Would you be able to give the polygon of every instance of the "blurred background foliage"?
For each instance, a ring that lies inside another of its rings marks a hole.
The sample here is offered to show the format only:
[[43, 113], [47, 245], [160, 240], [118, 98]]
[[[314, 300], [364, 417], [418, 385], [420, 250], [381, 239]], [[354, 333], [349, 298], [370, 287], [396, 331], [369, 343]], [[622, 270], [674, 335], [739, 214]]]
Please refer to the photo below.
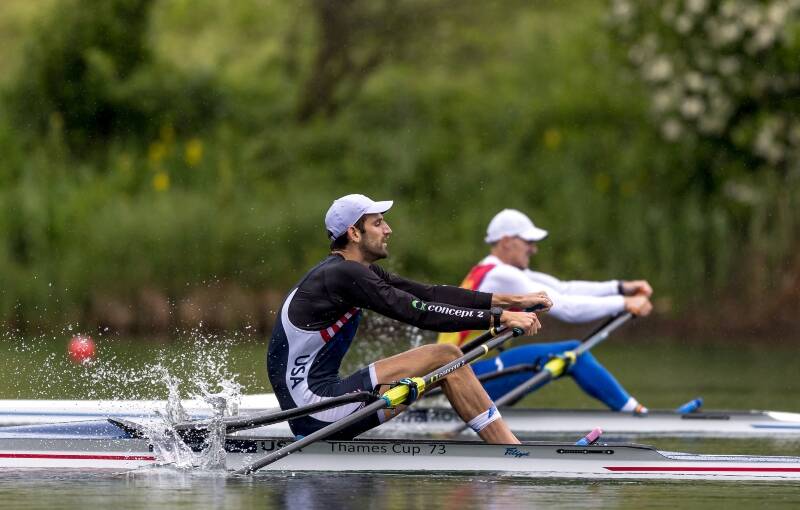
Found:
[[654, 285], [663, 324], [699, 329], [711, 324], [753, 331], [795, 327], [800, 304], [800, 129], [798, 122], [800, 22], [796, 0], [535, 1], [373, 0], [237, 0], [5, 0], [0, 6], [0, 321], [28, 331], [66, 322], [127, 332], [167, 332], [201, 323], [219, 329], [267, 328], [284, 292], [328, 249], [321, 218], [333, 198], [353, 191], [397, 201], [388, 219], [395, 230], [387, 267], [412, 277], [454, 285], [485, 252], [482, 235], [491, 216], [504, 207], [521, 208], [552, 233], [533, 262], [536, 267], [567, 279], [648, 278]]

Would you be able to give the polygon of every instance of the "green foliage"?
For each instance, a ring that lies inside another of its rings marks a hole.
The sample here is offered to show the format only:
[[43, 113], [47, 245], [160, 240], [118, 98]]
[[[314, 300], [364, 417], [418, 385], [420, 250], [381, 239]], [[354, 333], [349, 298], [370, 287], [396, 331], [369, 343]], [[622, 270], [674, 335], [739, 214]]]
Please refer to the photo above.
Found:
[[[21, 125], [0, 114], [0, 264], [10, 283], [0, 289], [0, 318], [25, 327], [85, 319], [94, 301], [112, 297], [130, 304], [143, 288], [157, 289], [176, 304], [199, 286], [231, 285], [255, 291], [269, 289], [281, 294], [328, 249], [321, 218], [333, 198], [353, 191], [397, 201], [388, 218], [394, 230], [387, 267], [412, 277], [456, 284], [487, 249], [482, 240], [487, 221], [504, 206], [524, 210], [551, 233], [533, 264], [564, 278], [643, 277], [653, 281], [662, 311], [682, 310], [742, 281], [747, 259], [733, 248], [749, 237], [777, 248], [756, 260], [778, 268], [797, 241], [796, 182], [750, 182], [723, 192], [745, 198], [734, 200], [694, 179], [705, 172], [740, 171], [739, 166], [720, 166], [702, 141], [683, 145], [665, 143], [648, 110], [649, 88], [631, 77], [605, 22], [605, 3], [587, 0], [566, 6], [558, 2], [459, 3], [458, 12], [415, 24], [415, 36], [376, 42], [372, 38], [397, 36], [373, 26], [364, 29], [363, 48], [349, 49], [359, 55], [381, 50], [382, 62], [357, 80], [357, 93], [347, 96], [353, 81], [329, 97], [348, 99], [328, 115], [297, 116], [321, 41], [311, 2], [273, 3], [245, 0], [228, 5], [210, 0], [69, 2], [61, 3], [31, 35], [30, 60], [0, 107], [32, 122]], [[404, 1], [395, 14], [404, 16], [426, 3]], [[757, 286], [774, 285], [776, 273], [767, 273]], [[772, 217], [767, 205], [775, 197], [781, 214]], [[445, 0], [427, 6], [453, 5]]]
[[25, 63], [7, 101], [14, 109], [20, 124], [29, 126], [40, 134], [52, 129], [62, 129], [70, 147], [81, 152], [103, 143], [113, 135], [132, 135], [138, 137], [164, 122], [171, 121], [195, 128], [201, 127], [215, 112], [219, 101], [211, 79], [200, 74], [185, 76], [173, 67], [156, 62], [147, 44], [149, 16], [153, 0], [62, 0], [42, 22], [28, 42], [24, 58]]
[[[729, 283], [755, 297], [766, 294], [796, 294], [789, 284], [782, 285], [800, 233], [796, 226], [799, 214], [782, 212], [797, 190], [800, 173], [800, 58], [800, 3], [782, 0], [690, 0], [642, 1], [614, 0], [611, 19], [622, 48], [645, 85], [650, 98], [651, 113], [665, 139], [680, 143], [688, 162], [667, 181], [675, 191], [690, 189], [700, 193], [704, 228], [700, 234], [701, 253], [708, 267], [721, 258], [724, 264], [742, 264], [733, 256], [720, 256], [720, 241], [727, 236], [737, 241], [750, 260]], [[720, 285], [725, 278], [715, 273], [709, 279]], [[773, 216], [783, 218], [778, 222], [764, 220]], [[785, 243], [787, 232], [793, 241]]]
[[701, 140], [707, 143], [716, 162], [710, 165], [707, 171], [724, 170], [711, 177], [714, 192], [725, 178], [735, 177], [737, 171], [768, 168], [784, 175], [800, 170], [800, 103], [796, 98], [800, 87], [800, 45], [797, 40], [800, 29], [800, 3], [782, 0], [693, 0], [641, 1], [615, 0], [612, 9], [615, 28], [624, 43], [631, 61], [649, 88], [654, 112], [664, 136], [671, 140]]

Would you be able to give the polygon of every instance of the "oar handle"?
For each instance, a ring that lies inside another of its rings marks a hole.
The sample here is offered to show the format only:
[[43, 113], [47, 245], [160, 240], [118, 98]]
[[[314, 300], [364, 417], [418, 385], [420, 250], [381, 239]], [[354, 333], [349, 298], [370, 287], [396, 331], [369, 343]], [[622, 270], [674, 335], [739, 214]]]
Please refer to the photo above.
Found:
[[462, 345], [461, 348], [462, 352], [466, 353], [493, 338], [506, 329], [503, 325], [498, 328], [491, 328], [487, 331], [483, 333], [466, 344]]
[[[501, 325], [501, 326], [491, 328], [487, 331], [460, 347], [462, 352], [466, 353], [500, 334], [507, 329], [506, 327]], [[525, 310], [527, 312], [535, 312], [539, 310], [544, 309], [544, 305], [538, 304]], [[523, 333], [520, 333], [513, 336], [519, 336]]]

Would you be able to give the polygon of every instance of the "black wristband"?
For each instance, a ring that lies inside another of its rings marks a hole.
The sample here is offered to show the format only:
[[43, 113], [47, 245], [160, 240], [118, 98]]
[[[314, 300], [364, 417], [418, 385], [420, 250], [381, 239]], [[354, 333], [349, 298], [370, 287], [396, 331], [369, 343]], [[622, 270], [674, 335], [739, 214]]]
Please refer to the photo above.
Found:
[[497, 328], [502, 324], [500, 322], [503, 311], [502, 307], [496, 306], [489, 309], [492, 316], [492, 327]]
[[624, 290], [623, 281], [621, 280], [618, 281], [617, 289], [619, 294], [624, 296], [625, 294]]

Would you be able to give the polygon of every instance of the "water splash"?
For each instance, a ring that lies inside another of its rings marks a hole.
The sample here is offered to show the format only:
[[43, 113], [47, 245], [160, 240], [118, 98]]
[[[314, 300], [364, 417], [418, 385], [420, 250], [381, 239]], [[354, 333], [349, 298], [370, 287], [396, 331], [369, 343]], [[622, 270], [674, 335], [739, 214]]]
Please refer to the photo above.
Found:
[[[97, 337], [98, 356], [91, 364], [77, 365], [70, 362], [65, 351], [65, 338], [71, 338], [73, 328], [69, 326], [57, 334], [25, 338], [17, 332], [4, 331], [0, 336], [9, 340], [2, 349], [10, 359], [9, 368], [13, 373], [6, 386], [7, 396], [14, 398], [61, 398], [102, 400], [102, 396], [114, 400], [145, 400], [165, 398], [167, 402], [153, 405], [151, 418], [140, 421], [161, 465], [179, 469], [219, 470], [225, 466], [225, 431], [223, 417], [238, 415], [243, 387], [238, 381], [238, 374], [231, 371], [230, 353], [238, 338], [229, 338], [193, 331], [180, 340], [167, 344], [155, 344], [145, 341], [134, 343]], [[175, 429], [175, 425], [190, 418], [181, 399], [194, 399], [198, 408], [210, 407], [212, 416], [208, 423], [208, 433], [204, 440], [187, 444]], [[17, 395], [7, 393], [14, 392], [13, 384], [17, 384]]]
[[185, 410], [182, 404], [180, 392], [180, 379], [174, 376], [169, 373], [168, 369], [158, 364], [156, 370], [161, 372], [163, 383], [167, 386], [168, 394], [164, 416], [166, 423], [173, 424], [189, 420], [189, 415]]
[[215, 383], [218, 390], [215, 392], [211, 391], [210, 384], [206, 381], [198, 381], [199, 393], [193, 396], [203, 400], [218, 414], [222, 416], [234, 416], [238, 415], [242, 396], [243, 386], [234, 379], [228, 378], [222, 374], [218, 374]]
[[[187, 444], [176, 430], [175, 425], [187, 419], [188, 415], [182, 407], [179, 379], [173, 376], [164, 367], [160, 367], [163, 382], [167, 385], [169, 392], [166, 411], [158, 414], [159, 419], [147, 426], [146, 434], [153, 444], [154, 452], [161, 465], [169, 465], [179, 469], [224, 470], [226, 457], [225, 444], [226, 431], [224, 417], [236, 415], [241, 401], [242, 386], [233, 379], [222, 378], [212, 384], [203, 379], [195, 381], [200, 393], [192, 396], [196, 399], [201, 399], [212, 408], [212, 416], [206, 423], [206, 435], [200, 444], [192, 443]], [[211, 390], [214, 385], [218, 391]]]
[[191, 469], [199, 466], [198, 456], [193, 450], [191, 446], [184, 442], [180, 435], [176, 431], [173, 423], [172, 425], [165, 419], [145, 424], [145, 434], [151, 442], [153, 446], [153, 452], [161, 465], [168, 465], [180, 469]]
[[[221, 336], [196, 331], [179, 332], [179, 339], [166, 343], [155, 343], [149, 340], [131, 341], [94, 334], [98, 354], [92, 363], [77, 365], [69, 361], [65, 346], [73, 334], [72, 326], [66, 326], [62, 331], [36, 336], [24, 336], [17, 331], [7, 330], [0, 332], [0, 352], [7, 361], [7, 371], [0, 375], [3, 398], [40, 399], [141, 400], [169, 398], [168, 385], [164, 385], [162, 367], [181, 379], [183, 388], [189, 394], [198, 393], [200, 380], [212, 385], [224, 380], [235, 380], [240, 376], [229, 369], [233, 364], [230, 359], [234, 347], [250, 339], [241, 335]], [[247, 373], [247, 377], [254, 378], [256, 374]]]

